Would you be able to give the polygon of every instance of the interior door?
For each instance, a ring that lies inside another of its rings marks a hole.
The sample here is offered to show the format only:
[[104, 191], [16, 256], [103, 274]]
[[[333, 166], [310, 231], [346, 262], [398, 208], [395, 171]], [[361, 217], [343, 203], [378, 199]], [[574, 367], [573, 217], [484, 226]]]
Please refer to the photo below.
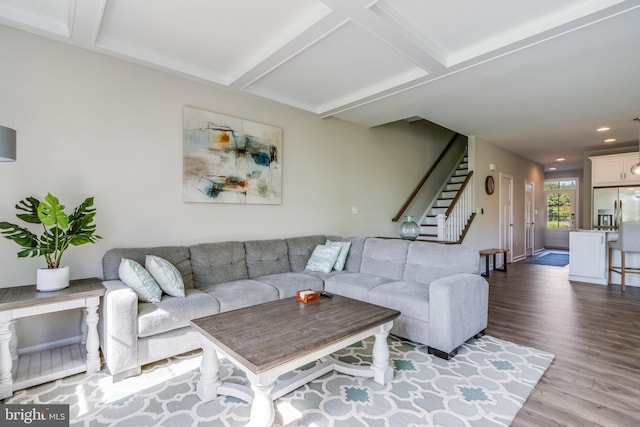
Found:
[[499, 191], [500, 203], [500, 244], [502, 249], [508, 249], [507, 262], [512, 262], [513, 258], [513, 207], [512, 203], [513, 197], [513, 177], [509, 175], [500, 174], [500, 187]]
[[535, 184], [532, 182], [525, 181], [525, 233], [525, 257], [534, 256], [535, 246]]

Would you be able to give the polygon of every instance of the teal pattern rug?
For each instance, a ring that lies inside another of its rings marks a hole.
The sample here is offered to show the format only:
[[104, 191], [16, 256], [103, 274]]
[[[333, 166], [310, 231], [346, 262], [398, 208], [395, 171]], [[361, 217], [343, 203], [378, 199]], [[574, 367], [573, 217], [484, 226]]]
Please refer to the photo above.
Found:
[[[554, 359], [553, 354], [522, 346], [488, 336], [466, 342], [452, 360], [446, 361], [428, 354], [426, 347], [393, 337], [389, 340], [394, 379], [386, 385], [379, 385], [369, 378], [360, 378], [331, 372], [275, 401], [277, 413], [275, 425], [280, 426], [394, 427], [421, 426], [508, 426]], [[70, 404], [71, 426], [153, 426], [174, 427], [197, 426], [244, 426], [249, 419], [250, 405], [235, 398], [222, 396], [203, 404], [196, 395], [195, 389], [199, 375], [200, 352], [193, 352], [145, 366], [141, 375], [113, 384], [106, 370], [93, 374], [80, 374], [18, 392], [4, 403]], [[368, 339], [335, 353], [340, 360], [358, 364], [370, 364], [373, 339]], [[227, 360], [221, 359], [221, 378], [226, 381], [247, 383], [246, 377]]]

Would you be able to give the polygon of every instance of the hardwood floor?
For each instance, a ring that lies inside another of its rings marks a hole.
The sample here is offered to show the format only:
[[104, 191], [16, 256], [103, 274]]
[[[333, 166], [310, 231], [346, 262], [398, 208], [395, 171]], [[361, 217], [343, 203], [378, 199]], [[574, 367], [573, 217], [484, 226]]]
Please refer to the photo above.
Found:
[[509, 264], [507, 273], [492, 271], [489, 278], [490, 287], [488, 335], [554, 353], [556, 358], [513, 422], [512, 426], [640, 426], [640, 288], [628, 286], [623, 294], [619, 285], [607, 286], [568, 281], [568, 268], [519, 263]]

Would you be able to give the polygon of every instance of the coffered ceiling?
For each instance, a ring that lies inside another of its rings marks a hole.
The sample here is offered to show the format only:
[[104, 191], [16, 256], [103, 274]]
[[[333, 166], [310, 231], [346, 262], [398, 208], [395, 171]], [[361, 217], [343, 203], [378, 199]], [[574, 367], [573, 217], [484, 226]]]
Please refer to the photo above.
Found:
[[[640, 128], [633, 119], [640, 114], [640, 0], [448, 0], [0, 0], [0, 24], [191, 78], [287, 104], [324, 117], [332, 116], [367, 126], [420, 117], [468, 135], [476, 135], [547, 166], [560, 156], [567, 159], [559, 169], [581, 166], [583, 151], [611, 146], [602, 142], [607, 136], [618, 140], [614, 144], [637, 145]], [[594, 130], [603, 124], [612, 128], [605, 135]]]

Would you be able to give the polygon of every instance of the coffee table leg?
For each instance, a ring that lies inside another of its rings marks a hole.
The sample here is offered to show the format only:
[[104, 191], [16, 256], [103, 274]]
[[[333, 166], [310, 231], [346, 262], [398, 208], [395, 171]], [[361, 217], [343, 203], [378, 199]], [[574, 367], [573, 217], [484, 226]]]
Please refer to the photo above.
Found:
[[251, 383], [251, 387], [254, 393], [253, 401], [251, 406], [250, 419], [248, 427], [266, 427], [271, 426], [275, 418], [275, 408], [273, 402], [271, 393], [275, 383], [265, 385], [255, 384]]
[[392, 326], [392, 322], [385, 324], [380, 327], [380, 331], [375, 334], [375, 338], [373, 350], [373, 356], [372, 369], [374, 372], [374, 381], [380, 384], [385, 384], [393, 378], [393, 370], [389, 362], [389, 356], [390, 354], [387, 339], [390, 330]]
[[201, 401], [206, 402], [212, 400], [217, 397], [217, 391], [218, 387], [221, 383], [218, 372], [219, 370], [219, 360], [215, 349], [208, 339], [200, 335], [200, 339], [203, 352], [203, 357], [201, 363], [200, 374], [200, 378], [197, 384], [197, 395]]

